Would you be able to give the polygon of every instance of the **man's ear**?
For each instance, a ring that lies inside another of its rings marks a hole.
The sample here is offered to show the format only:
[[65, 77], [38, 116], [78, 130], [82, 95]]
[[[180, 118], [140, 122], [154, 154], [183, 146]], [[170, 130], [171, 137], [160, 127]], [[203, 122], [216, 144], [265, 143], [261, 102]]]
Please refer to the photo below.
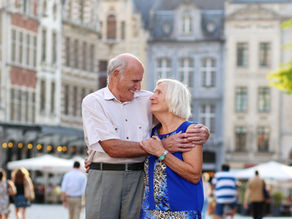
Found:
[[116, 71], [115, 69], [112, 73], [112, 76], [117, 77], [119, 76], [120, 72], [120, 71], [116, 69]]

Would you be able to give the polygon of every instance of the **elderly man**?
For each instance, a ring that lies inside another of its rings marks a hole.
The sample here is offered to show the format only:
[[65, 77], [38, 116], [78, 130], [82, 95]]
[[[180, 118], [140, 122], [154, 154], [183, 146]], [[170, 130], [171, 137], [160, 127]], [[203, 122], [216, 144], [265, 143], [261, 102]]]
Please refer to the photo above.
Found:
[[[141, 82], [143, 78], [144, 70], [143, 65], [138, 58], [130, 54], [122, 54], [110, 60], [107, 71], [108, 75], [108, 86], [88, 95], [83, 99], [82, 106], [82, 112], [84, 132], [89, 155], [88, 160], [90, 167], [86, 192], [86, 219], [109, 218], [133, 219], [139, 217], [143, 191], [143, 162], [147, 154], [140, 145], [139, 142], [150, 137], [152, 126], [152, 115], [150, 112], [150, 100], [151, 92], [141, 90]], [[206, 142], [209, 136], [209, 132], [207, 128], [199, 124], [188, 133], [180, 134], [167, 138], [163, 143], [164, 147], [171, 152], [190, 150], [195, 144], [202, 144]]]

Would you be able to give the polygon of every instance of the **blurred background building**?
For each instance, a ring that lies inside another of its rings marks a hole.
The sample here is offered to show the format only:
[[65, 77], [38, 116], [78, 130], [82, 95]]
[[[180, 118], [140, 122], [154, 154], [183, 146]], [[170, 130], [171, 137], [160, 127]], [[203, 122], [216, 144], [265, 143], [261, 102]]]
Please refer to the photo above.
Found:
[[292, 29], [281, 29], [281, 23], [286, 20], [292, 18], [292, 2], [287, 0], [121, 0], [0, 0], [0, 142], [0, 161], [3, 168], [8, 161], [32, 157], [47, 153], [68, 158], [78, 155], [86, 156], [86, 148], [83, 138], [81, 111], [81, 99], [89, 93], [106, 86], [106, 70], [109, 59], [120, 53], [129, 52], [138, 56], [145, 63], [144, 89], [153, 90], [157, 79], [164, 77], [175, 78], [187, 84], [192, 92], [192, 120], [202, 123], [209, 127], [211, 132], [210, 140], [204, 146], [204, 170], [213, 171], [218, 170], [223, 162], [229, 162], [232, 168], [241, 168], [272, 159], [289, 164], [292, 164], [292, 122], [291, 107], [292, 97], [283, 93], [268, 85], [267, 74], [279, 67], [280, 63], [284, 63], [292, 59], [291, 53], [283, 49], [283, 45], [291, 43]]

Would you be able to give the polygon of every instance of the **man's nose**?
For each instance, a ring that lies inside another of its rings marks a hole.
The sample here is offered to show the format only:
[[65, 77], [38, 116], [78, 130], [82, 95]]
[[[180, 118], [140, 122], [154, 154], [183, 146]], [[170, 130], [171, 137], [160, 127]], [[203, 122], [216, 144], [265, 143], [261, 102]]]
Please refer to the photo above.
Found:
[[141, 82], [139, 82], [135, 84], [135, 89], [138, 91], [142, 90], [141, 89]]

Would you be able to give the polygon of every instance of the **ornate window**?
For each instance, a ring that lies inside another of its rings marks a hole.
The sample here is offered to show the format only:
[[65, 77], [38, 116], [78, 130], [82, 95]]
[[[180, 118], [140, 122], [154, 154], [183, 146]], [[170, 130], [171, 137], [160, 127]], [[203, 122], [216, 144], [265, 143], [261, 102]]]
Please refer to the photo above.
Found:
[[125, 40], [123, 39], [125, 39], [126, 31], [126, 25], [125, 21], [122, 21], [121, 24], [121, 39]]
[[247, 141], [247, 132], [246, 127], [242, 126], [239, 126], [235, 128], [235, 150], [238, 151], [246, 151], [247, 147], [246, 149]]
[[241, 42], [237, 43], [237, 55], [236, 53], [237, 61], [237, 67], [247, 67], [248, 65], [248, 43], [246, 42]]
[[216, 81], [216, 60], [213, 58], [204, 58], [203, 60], [202, 58], [201, 69], [202, 83], [202, 87], [208, 88], [212, 88], [215, 87]]
[[107, 18], [107, 39], [116, 39], [116, 19], [114, 15], [109, 15]]
[[235, 94], [235, 111], [238, 113], [246, 113], [248, 110], [248, 102], [247, 87], [236, 87]]
[[157, 59], [157, 77], [158, 79], [163, 78], [172, 78], [172, 77], [171, 60], [168, 58], [161, 58]]
[[269, 148], [269, 143], [270, 131], [268, 127], [261, 126], [257, 128], [257, 148], [259, 152], [268, 152]]
[[211, 134], [215, 134], [215, 105], [213, 104], [201, 104], [200, 109], [199, 115], [200, 121], [202, 124], [206, 125], [209, 129]]
[[57, 58], [57, 45], [58, 47], [57, 42], [57, 36], [56, 32], [53, 32], [52, 35], [52, 63], [55, 64], [56, 64]]
[[261, 42], [259, 45], [259, 66], [262, 67], [270, 67], [271, 63], [271, 44], [268, 42]]
[[190, 87], [192, 87], [193, 78], [194, 70], [194, 62], [192, 58], [181, 58], [179, 61], [179, 73], [180, 81], [186, 84]]
[[41, 112], [45, 111], [46, 103], [46, 82], [45, 80], [41, 80], [41, 84], [40, 97], [40, 110]]
[[69, 94], [70, 96], [69, 91], [69, 85], [65, 85], [64, 88], [64, 113], [65, 115], [69, 115]]
[[47, 33], [46, 29], [43, 29], [42, 32], [42, 54], [41, 58], [42, 62], [45, 62], [46, 60], [46, 54], [47, 50], [46, 52], [47, 38]]
[[85, 42], [83, 42], [82, 51], [82, 70], [85, 70], [86, 72], [87, 68], [87, 43]]
[[92, 72], [94, 72], [95, 67], [94, 69], [95, 60], [94, 62], [95, 58], [95, 46], [92, 44], [91, 43], [90, 50], [89, 65], [89, 70]]
[[262, 87], [258, 88], [258, 112], [261, 113], [266, 113], [270, 112], [271, 99], [270, 92], [270, 88], [268, 87]]
[[74, 42], [74, 68], [77, 68], [75, 69], [79, 68], [79, 43], [77, 39], [75, 39]]
[[55, 82], [51, 82], [51, 99], [50, 103], [51, 101], [50, 106], [50, 112], [53, 113], [55, 112]]
[[189, 15], [183, 15], [182, 18], [182, 33], [184, 34], [188, 34], [192, 33], [192, 17]]
[[70, 38], [68, 37], [66, 37], [65, 46], [65, 48], [66, 52], [65, 50], [66, 55], [65, 53], [66, 61], [66, 66], [68, 66], [69, 68], [70, 64], [70, 53], [71, 55], [70, 50]]

